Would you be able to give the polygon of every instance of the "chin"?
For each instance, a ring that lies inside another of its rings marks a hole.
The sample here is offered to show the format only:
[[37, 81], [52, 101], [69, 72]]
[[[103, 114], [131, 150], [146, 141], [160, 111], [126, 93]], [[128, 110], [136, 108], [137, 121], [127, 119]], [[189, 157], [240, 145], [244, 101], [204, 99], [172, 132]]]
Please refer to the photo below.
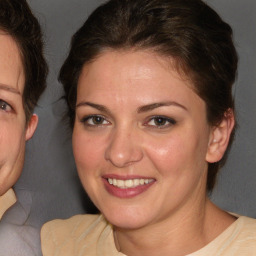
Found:
[[114, 226], [121, 229], [138, 229], [146, 225], [150, 222], [151, 217], [150, 216], [146, 216], [145, 212], [141, 209], [137, 210], [133, 208], [131, 209], [127, 207], [125, 207], [125, 209], [114, 210], [110, 211], [109, 210], [105, 211], [102, 211], [102, 212], [104, 216], [108, 221], [110, 223]]

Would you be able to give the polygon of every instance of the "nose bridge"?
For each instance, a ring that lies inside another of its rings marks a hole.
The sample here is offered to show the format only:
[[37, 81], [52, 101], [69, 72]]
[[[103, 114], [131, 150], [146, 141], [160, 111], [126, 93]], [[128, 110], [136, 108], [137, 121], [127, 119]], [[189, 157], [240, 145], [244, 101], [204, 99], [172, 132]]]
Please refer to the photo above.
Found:
[[141, 149], [139, 135], [136, 129], [136, 128], [126, 125], [122, 125], [122, 126], [114, 128], [110, 135], [109, 140], [108, 146], [105, 153], [105, 158], [117, 167], [121, 168], [141, 160], [143, 156], [142, 147]]

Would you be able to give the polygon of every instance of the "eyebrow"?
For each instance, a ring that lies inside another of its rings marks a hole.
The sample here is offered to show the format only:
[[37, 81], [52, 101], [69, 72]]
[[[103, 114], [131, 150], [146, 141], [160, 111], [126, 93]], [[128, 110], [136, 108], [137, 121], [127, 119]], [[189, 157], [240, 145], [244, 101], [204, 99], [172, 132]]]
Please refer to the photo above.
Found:
[[161, 107], [170, 106], [174, 106], [179, 107], [187, 111], [187, 108], [184, 106], [176, 102], [170, 101], [166, 102], [160, 102], [154, 103], [147, 105], [139, 107], [137, 111], [139, 113], [151, 111], [157, 108]]
[[107, 114], [110, 114], [110, 112], [106, 107], [102, 105], [89, 102], [80, 102], [80, 103], [76, 105], [76, 109], [77, 108], [84, 106], [89, 106], [94, 108], [98, 110]]
[[13, 93], [20, 95], [21, 94], [20, 91], [17, 90], [17, 89], [4, 84], [1, 84], [0, 82], [0, 90], [3, 90]]
[[[153, 103], [148, 105], [146, 105], [142, 106], [137, 109], [137, 112], [140, 113], [151, 111], [157, 108], [161, 107], [170, 106], [174, 106], [179, 107], [187, 111], [187, 108], [184, 106], [176, 102], [170, 101], [166, 102]], [[83, 106], [89, 106], [94, 108], [100, 111], [105, 113], [110, 114], [110, 112], [106, 107], [102, 105], [89, 102], [80, 102], [80, 103], [76, 105], [76, 108]]]

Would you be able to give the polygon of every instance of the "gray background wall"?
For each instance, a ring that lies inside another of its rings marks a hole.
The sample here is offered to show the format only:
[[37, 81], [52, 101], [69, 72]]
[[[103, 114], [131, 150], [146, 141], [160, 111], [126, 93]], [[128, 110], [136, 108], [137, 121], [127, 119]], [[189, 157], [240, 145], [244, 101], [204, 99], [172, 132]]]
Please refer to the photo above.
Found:
[[[81, 25], [90, 12], [99, 4], [101, 0], [28, 0], [35, 14], [39, 19], [45, 33], [46, 49], [46, 57], [50, 66], [50, 72], [48, 80], [48, 87], [40, 101], [36, 111], [40, 119], [38, 128], [32, 140], [27, 143], [25, 167], [22, 175], [15, 187], [18, 195], [27, 190], [32, 200], [31, 211], [28, 221], [33, 225], [39, 225], [48, 220], [55, 218], [66, 218], [74, 214], [93, 211], [79, 182], [76, 172], [71, 147], [71, 135], [66, 123], [62, 118], [65, 107], [63, 100], [59, 100], [63, 93], [61, 87], [57, 80], [58, 71], [67, 53], [71, 36]], [[212, 195], [213, 201], [226, 210], [250, 216], [256, 217], [256, 117], [255, 113], [256, 107], [256, 88], [255, 84], [256, 78], [256, 0], [208, 0], [207, 2], [217, 10], [225, 20], [233, 26], [236, 46], [240, 56], [239, 73], [234, 90], [236, 102], [239, 126], [229, 159], [219, 178], [218, 184]]]

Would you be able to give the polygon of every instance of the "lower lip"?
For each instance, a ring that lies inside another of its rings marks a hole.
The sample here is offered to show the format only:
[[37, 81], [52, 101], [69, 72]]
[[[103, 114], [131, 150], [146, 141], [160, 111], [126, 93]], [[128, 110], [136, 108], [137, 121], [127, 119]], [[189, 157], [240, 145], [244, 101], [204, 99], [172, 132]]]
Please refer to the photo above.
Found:
[[123, 189], [117, 187], [110, 184], [109, 183], [104, 177], [103, 179], [104, 185], [106, 190], [112, 195], [119, 198], [131, 198], [143, 193], [144, 192], [150, 188], [154, 183], [154, 181], [148, 184], [138, 186], [133, 188], [129, 188]]

